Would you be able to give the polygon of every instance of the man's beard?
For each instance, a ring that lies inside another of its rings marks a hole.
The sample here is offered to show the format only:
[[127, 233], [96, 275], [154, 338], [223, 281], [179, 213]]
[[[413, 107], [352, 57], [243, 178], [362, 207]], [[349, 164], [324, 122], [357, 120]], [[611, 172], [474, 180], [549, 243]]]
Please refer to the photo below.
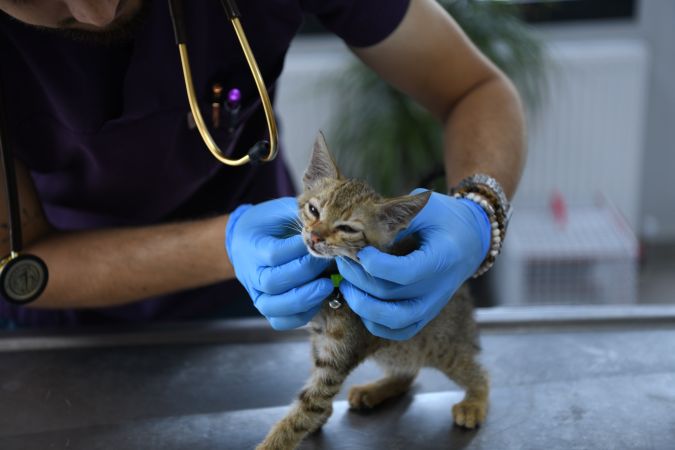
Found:
[[121, 22], [115, 24], [110, 28], [99, 31], [84, 30], [73, 28], [58, 28], [36, 27], [43, 31], [78, 42], [98, 46], [114, 46], [127, 44], [134, 40], [136, 33], [147, 17], [150, 6], [150, 1], [141, 1], [138, 10], [132, 15]]

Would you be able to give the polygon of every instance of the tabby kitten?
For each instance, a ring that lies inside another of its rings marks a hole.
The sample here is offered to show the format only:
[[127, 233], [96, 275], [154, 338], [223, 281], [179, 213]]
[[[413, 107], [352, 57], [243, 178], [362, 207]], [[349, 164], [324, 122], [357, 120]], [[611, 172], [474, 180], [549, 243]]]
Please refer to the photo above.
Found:
[[[372, 357], [384, 370], [386, 376], [372, 383], [352, 387], [348, 395], [349, 407], [357, 410], [373, 408], [389, 398], [403, 394], [407, 391], [422, 366], [436, 367], [466, 390], [464, 399], [451, 408], [455, 424], [472, 429], [485, 420], [488, 404], [488, 376], [475, 358], [479, 349], [471, 299], [463, 286], [447, 304], [440, 314], [415, 336], [407, 341], [389, 341], [371, 335], [345, 302], [336, 310], [326, 301], [310, 325], [314, 366], [311, 376], [287, 415], [270, 431], [257, 450], [279, 450], [294, 449], [307, 434], [319, 430], [332, 413], [332, 401], [349, 373], [368, 357]], [[315, 143], [310, 163], [303, 177], [304, 192], [299, 198], [302, 235], [311, 255], [325, 258], [346, 257], [357, 260], [356, 253], [368, 244], [388, 253], [403, 254], [411, 252], [410, 242], [393, 244], [394, 238], [427, 203], [430, 193], [386, 199], [374, 192], [365, 182], [342, 178], [329, 153], [323, 135], [319, 134]]]

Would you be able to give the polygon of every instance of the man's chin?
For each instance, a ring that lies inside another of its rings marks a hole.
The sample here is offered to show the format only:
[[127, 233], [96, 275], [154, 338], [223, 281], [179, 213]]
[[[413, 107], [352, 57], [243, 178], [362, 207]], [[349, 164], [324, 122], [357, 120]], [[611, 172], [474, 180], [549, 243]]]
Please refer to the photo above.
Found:
[[137, 10], [130, 13], [128, 17], [120, 18], [119, 22], [113, 23], [111, 26], [104, 29], [94, 30], [75, 28], [55, 28], [37, 27], [44, 31], [78, 42], [94, 45], [110, 46], [126, 44], [133, 41], [138, 30], [146, 18], [148, 11], [150, 2], [146, 1], [141, 1]]

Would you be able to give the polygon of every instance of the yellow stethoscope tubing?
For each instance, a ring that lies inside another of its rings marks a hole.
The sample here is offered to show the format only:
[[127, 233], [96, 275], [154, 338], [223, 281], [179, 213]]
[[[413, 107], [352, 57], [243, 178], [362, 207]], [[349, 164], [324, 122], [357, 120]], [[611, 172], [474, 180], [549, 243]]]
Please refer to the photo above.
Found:
[[184, 26], [182, 18], [182, 2], [178, 0], [169, 0], [169, 5], [179, 51], [188, 100], [192, 115], [199, 132], [205, 144], [214, 157], [220, 162], [230, 166], [241, 166], [250, 162], [269, 162], [277, 157], [278, 147], [278, 131], [273, 109], [264, 81], [239, 19], [239, 14], [235, 4], [230, 0], [222, 1], [244, 54], [258, 91], [264, 111], [269, 134], [269, 142], [261, 141], [269, 149], [266, 157], [256, 154], [260, 151], [259, 143], [246, 155], [238, 159], [230, 159], [225, 156], [212, 137], [205, 123], [200, 110], [193, 82], [185, 36]]

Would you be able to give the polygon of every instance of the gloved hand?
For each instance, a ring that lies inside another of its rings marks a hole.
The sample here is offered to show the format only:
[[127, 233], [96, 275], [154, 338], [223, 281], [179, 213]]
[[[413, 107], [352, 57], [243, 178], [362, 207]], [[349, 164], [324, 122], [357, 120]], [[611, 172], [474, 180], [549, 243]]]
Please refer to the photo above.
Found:
[[[344, 279], [339, 288], [352, 310], [361, 317], [364, 324], [373, 335], [394, 340], [403, 340], [411, 338], [439, 313], [462, 283], [477, 270], [489, 250], [491, 238], [491, 227], [487, 214], [479, 205], [471, 201], [433, 192], [428, 203], [413, 219], [407, 229], [400, 233], [399, 238], [417, 232], [420, 239], [420, 248], [407, 255], [399, 257], [383, 253], [372, 247], [366, 247], [357, 254], [360, 264], [346, 258], [337, 258], [338, 269]], [[413, 194], [424, 191], [418, 188]]]
[[226, 229], [226, 248], [237, 277], [251, 297], [255, 306], [267, 319], [274, 329], [279, 330], [295, 328], [306, 324], [319, 310], [322, 302], [333, 290], [333, 285], [328, 278], [316, 278], [330, 265], [330, 260], [316, 258], [309, 255], [299, 233], [286, 238], [292, 228], [297, 228], [297, 202], [295, 198], [287, 197], [269, 201], [256, 205], [241, 205], [230, 214]]

